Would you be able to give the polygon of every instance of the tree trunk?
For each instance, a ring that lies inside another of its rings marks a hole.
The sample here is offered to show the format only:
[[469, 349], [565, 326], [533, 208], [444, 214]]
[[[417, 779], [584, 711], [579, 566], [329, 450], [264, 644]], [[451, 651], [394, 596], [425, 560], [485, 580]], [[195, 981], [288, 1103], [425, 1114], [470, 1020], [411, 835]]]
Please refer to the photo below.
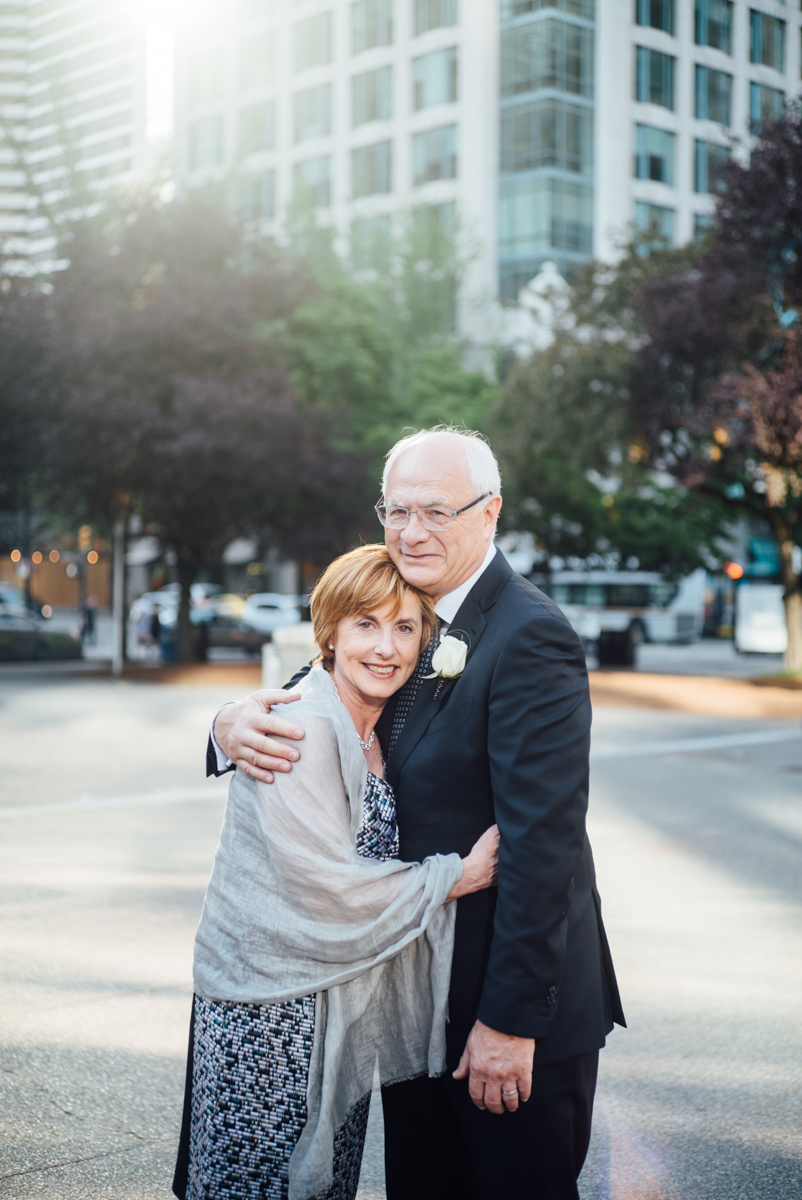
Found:
[[802, 672], [802, 584], [799, 576], [794, 569], [794, 539], [792, 529], [786, 521], [776, 512], [769, 512], [769, 519], [777, 541], [784, 588], [784, 603], [787, 633], [787, 647], [783, 663], [787, 672]]
[[177, 555], [178, 576], [181, 589], [177, 626], [176, 662], [187, 663], [195, 661], [194, 630], [190, 617], [191, 603], [191, 585], [195, 580], [200, 564], [195, 558], [179, 551]]

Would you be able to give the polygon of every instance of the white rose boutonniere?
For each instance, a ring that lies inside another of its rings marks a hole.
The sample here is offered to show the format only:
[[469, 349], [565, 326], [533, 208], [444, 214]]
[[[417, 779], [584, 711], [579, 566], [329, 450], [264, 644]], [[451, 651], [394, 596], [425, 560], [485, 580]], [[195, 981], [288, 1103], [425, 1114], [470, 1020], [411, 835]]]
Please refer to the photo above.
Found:
[[432, 656], [432, 663], [433, 673], [425, 678], [453, 679], [458, 677], [464, 669], [469, 648], [466, 642], [449, 633], [441, 636], [439, 643]]

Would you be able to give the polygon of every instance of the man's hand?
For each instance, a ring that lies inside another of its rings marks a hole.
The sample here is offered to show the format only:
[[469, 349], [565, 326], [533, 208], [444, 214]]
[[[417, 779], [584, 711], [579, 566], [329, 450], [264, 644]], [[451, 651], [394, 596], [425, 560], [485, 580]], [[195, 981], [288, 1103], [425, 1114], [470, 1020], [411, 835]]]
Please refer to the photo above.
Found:
[[266, 783], [272, 783], [275, 771], [286, 772], [292, 769], [291, 764], [299, 759], [300, 753], [291, 742], [304, 738], [304, 731], [289, 721], [273, 715], [270, 707], [274, 705], [290, 703], [301, 698], [300, 693], [281, 690], [262, 690], [222, 708], [215, 718], [213, 729], [215, 740], [227, 757], [250, 775]]
[[535, 1040], [503, 1034], [490, 1028], [477, 1020], [469, 1036], [458, 1067], [452, 1076], [456, 1079], [469, 1078], [469, 1094], [478, 1108], [498, 1114], [516, 1110], [521, 1102], [528, 1100], [531, 1092]]

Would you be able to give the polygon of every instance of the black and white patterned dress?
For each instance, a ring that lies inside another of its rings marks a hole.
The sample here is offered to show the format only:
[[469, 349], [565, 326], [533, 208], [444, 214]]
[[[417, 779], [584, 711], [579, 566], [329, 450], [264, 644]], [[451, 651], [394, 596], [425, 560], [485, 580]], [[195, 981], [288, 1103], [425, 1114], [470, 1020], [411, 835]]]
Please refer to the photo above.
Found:
[[[194, 1034], [191, 1039], [184, 1121], [174, 1192], [187, 1200], [287, 1200], [289, 1160], [307, 1119], [306, 1095], [315, 1021], [315, 995], [265, 1006], [194, 999]], [[382, 861], [398, 857], [398, 836], [394, 794], [388, 783], [369, 772], [356, 848], [360, 856]], [[335, 1138], [333, 1185], [317, 1200], [354, 1200], [357, 1191], [370, 1101], [369, 1093], [352, 1108]]]

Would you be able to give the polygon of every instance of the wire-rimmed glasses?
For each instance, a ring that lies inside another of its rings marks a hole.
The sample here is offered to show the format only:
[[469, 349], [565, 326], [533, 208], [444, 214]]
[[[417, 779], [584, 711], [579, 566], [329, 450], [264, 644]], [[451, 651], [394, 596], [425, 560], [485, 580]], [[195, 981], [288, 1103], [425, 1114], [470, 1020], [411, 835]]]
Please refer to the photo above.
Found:
[[396, 504], [388, 505], [381, 502], [374, 507], [382, 526], [396, 530], [405, 529], [411, 516], [416, 515], [422, 526], [429, 531], [436, 532], [448, 529], [456, 517], [472, 508], [492, 493], [483, 494], [468, 504], [457, 510], [450, 510], [440, 506], [431, 506], [415, 509], [409, 509]]

